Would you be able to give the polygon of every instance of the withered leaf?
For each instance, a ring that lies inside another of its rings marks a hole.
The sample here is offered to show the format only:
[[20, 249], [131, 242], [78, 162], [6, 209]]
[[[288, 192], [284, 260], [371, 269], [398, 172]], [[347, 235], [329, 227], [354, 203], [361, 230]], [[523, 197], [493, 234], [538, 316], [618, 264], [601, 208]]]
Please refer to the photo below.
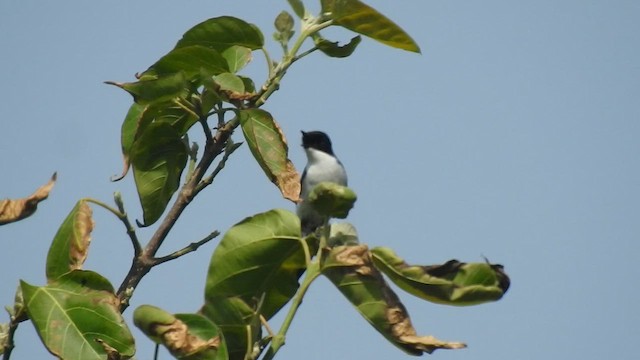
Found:
[[0, 200], [0, 225], [2, 225], [21, 220], [32, 215], [36, 210], [39, 203], [47, 198], [56, 181], [57, 173], [54, 173], [51, 178], [47, 183], [36, 190], [33, 194], [26, 198], [14, 200], [8, 199]]
[[300, 176], [293, 164], [288, 158], [288, 146], [284, 135], [280, 127], [271, 114], [261, 109], [247, 109], [240, 112], [240, 123], [246, 140], [250, 150], [267, 177], [278, 187], [284, 198], [288, 199], [294, 202], [298, 202], [300, 191]]
[[409, 354], [418, 356], [424, 353], [431, 353], [437, 349], [456, 349], [465, 347], [464, 343], [440, 341], [431, 336], [418, 336], [411, 322], [408, 312], [396, 294], [388, 285], [377, 268], [373, 266], [371, 255], [366, 245], [358, 245], [354, 246], [337, 246], [328, 251], [327, 256], [322, 268], [322, 273], [328, 277], [371, 325], [391, 343]]

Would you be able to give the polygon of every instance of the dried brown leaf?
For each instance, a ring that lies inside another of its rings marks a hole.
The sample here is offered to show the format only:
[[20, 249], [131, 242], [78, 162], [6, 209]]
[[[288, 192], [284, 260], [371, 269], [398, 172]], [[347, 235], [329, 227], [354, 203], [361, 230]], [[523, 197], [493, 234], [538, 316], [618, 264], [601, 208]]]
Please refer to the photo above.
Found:
[[220, 337], [216, 336], [207, 340], [204, 340], [192, 334], [185, 323], [178, 319], [176, 319], [173, 323], [169, 324], [156, 325], [159, 327], [153, 331], [157, 333], [162, 337], [162, 342], [173, 355], [178, 356], [183, 356], [191, 354], [199, 353], [208, 349], [218, 349], [220, 345]]
[[299, 202], [300, 198], [301, 185], [300, 180], [300, 175], [295, 168], [293, 164], [290, 160], [287, 160], [286, 169], [282, 172], [276, 175], [276, 180], [278, 188], [282, 191], [283, 197], [292, 201], [295, 203]]
[[2, 225], [21, 220], [32, 215], [37, 209], [37, 204], [46, 199], [54, 185], [57, 177], [55, 172], [49, 181], [49, 182], [37, 189], [33, 194], [26, 198], [14, 200], [8, 199], [0, 200], [0, 225]]

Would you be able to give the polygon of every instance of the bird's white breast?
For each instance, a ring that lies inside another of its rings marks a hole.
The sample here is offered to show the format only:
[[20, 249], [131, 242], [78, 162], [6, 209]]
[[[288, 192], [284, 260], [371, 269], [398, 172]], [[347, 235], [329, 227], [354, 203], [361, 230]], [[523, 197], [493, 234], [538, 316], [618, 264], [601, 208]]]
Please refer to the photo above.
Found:
[[302, 185], [302, 197], [305, 198], [315, 185], [321, 182], [331, 182], [346, 186], [347, 184], [347, 176], [344, 168], [337, 158], [319, 150], [309, 148], [305, 150], [308, 158], [308, 163], [306, 169], [306, 175]]

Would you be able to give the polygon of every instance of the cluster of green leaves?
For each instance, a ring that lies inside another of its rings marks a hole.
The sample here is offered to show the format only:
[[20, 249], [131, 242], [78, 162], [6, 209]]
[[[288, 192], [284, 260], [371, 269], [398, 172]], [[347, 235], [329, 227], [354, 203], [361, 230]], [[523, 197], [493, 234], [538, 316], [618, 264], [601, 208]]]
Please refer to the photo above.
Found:
[[[117, 209], [93, 199], [81, 199], [63, 222], [50, 247], [46, 263], [47, 284], [39, 287], [21, 281], [7, 336], [0, 336], [0, 349], [8, 360], [13, 345], [11, 338], [19, 322], [31, 320], [48, 351], [62, 359], [128, 359], [136, 353], [133, 338], [122, 316], [138, 283], [152, 267], [186, 254], [215, 237], [216, 233], [160, 259], [154, 255], [185, 208], [201, 190], [210, 185], [238, 146], [231, 137], [238, 127], [257, 164], [288, 200], [299, 201], [300, 178], [289, 158], [286, 139], [273, 115], [261, 108], [278, 87], [288, 68], [296, 61], [318, 50], [331, 57], [347, 57], [356, 50], [362, 35], [402, 50], [420, 52], [416, 43], [400, 27], [374, 9], [357, 0], [321, 0], [321, 14], [311, 15], [300, 0], [287, 0], [297, 18], [285, 11], [276, 17], [274, 38], [284, 52], [279, 62], [271, 61], [260, 28], [229, 15], [208, 19], [188, 30], [172, 49], [130, 83], [107, 82], [130, 93], [134, 100], [122, 124], [121, 139], [124, 168], [117, 181], [132, 171], [143, 213], [139, 227], [149, 226], [162, 219], [155, 233], [143, 247], [118, 195], [115, 199]], [[302, 237], [299, 218], [290, 211], [277, 209], [251, 216], [229, 229], [213, 252], [204, 289], [205, 301], [199, 312], [188, 314], [172, 314], [153, 305], [138, 306], [133, 315], [134, 322], [154, 343], [163, 345], [178, 359], [270, 359], [275, 356], [309, 286], [318, 276], [326, 276], [379, 333], [408, 354], [419, 355], [441, 348], [459, 348], [465, 345], [417, 335], [404, 306], [385, 280], [383, 274], [402, 289], [427, 301], [452, 305], [471, 305], [499, 299], [507, 290], [510, 282], [499, 265], [451, 262], [433, 266], [410, 266], [388, 248], [370, 249], [360, 242], [353, 226], [346, 223], [329, 225], [328, 218], [346, 218], [356, 199], [354, 191], [344, 187], [323, 183], [313, 190], [307, 201], [328, 221], [313, 235]], [[109, 210], [123, 223], [133, 245], [134, 257], [131, 269], [117, 291], [99, 273], [81, 269], [88, 253], [93, 223], [90, 202]], [[266, 56], [268, 77], [262, 87], [240, 73], [258, 50]], [[325, 39], [319, 32], [330, 26], [339, 26], [359, 34], [344, 45]], [[189, 144], [188, 135], [199, 123], [205, 136], [204, 150]], [[289, 310], [279, 330], [273, 333], [268, 321], [289, 303]], [[12, 213], [10, 222], [36, 211], [34, 207]], [[35, 197], [38, 202], [47, 197], [51, 184]], [[307, 39], [313, 40], [311, 49], [301, 50]], [[222, 155], [216, 167], [211, 169], [214, 160]]]

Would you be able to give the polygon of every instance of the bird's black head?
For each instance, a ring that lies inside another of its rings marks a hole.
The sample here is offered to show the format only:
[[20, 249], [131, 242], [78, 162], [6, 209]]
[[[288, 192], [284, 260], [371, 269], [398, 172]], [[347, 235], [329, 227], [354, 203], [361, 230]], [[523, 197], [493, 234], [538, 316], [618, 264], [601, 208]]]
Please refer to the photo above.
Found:
[[333, 153], [331, 141], [327, 134], [323, 132], [319, 131], [311, 131], [309, 132], [301, 131], [302, 135], [302, 146], [306, 149], [310, 148], [319, 150], [331, 155], [335, 155]]

